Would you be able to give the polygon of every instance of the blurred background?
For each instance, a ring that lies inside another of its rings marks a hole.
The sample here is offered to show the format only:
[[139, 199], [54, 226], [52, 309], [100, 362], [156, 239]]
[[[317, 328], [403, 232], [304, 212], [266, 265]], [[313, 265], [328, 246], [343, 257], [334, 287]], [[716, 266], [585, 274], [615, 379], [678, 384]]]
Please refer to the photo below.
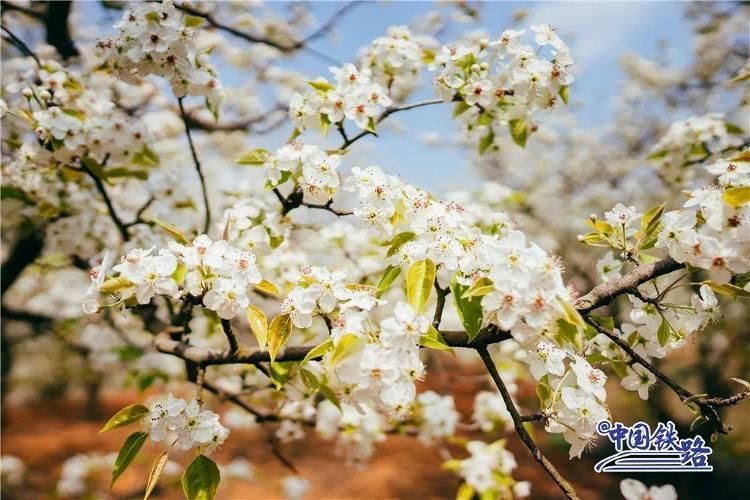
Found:
[[[441, 41], [495, 37], [506, 28], [550, 22], [570, 45], [576, 63], [569, 107], [539, 119], [539, 129], [524, 149], [508, 146], [480, 157], [466, 140], [449, 107], [431, 106], [396, 115], [346, 157], [348, 166], [376, 164], [437, 195], [450, 196], [455, 189], [472, 190], [488, 198], [499, 183], [513, 195], [498, 201], [497, 208], [510, 212], [520, 228], [566, 264], [566, 278], [584, 293], [598, 281], [595, 263], [602, 253], [576, 242], [589, 215], [610, 209], [617, 200], [644, 210], [666, 199], [676, 209], [687, 182], [697, 182], [703, 173], [676, 178], [670, 166], [648, 157], [674, 121], [718, 111], [727, 121], [750, 131], [747, 82], [730, 83], [746, 66], [750, 52], [750, 8], [742, 3], [634, 2], [387, 2], [344, 2], [192, 3], [241, 24], [248, 19], [309, 33], [333, 17], [331, 28], [309, 45], [311, 49], [283, 55], [251, 47], [237, 38], [216, 49], [217, 65], [228, 94], [224, 122], [261, 116], [260, 125], [219, 132], [196, 129], [197, 141], [216, 191], [229, 192], [238, 184], [254, 182], [232, 159], [251, 146], [274, 149], [287, 140], [293, 128], [284, 111], [272, 111], [308, 80], [328, 73], [328, 66], [356, 60], [359, 51], [392, 25], [408, 25]], [[148, 457], [139, 458], [110, 493], [107, 488], [112, 458], [128, 432], [96, 433], [105, 420], [123, 406], [180, 388], [183, 366], [174, 359], [125, 347], [113, 325], [103, 326], [82, 315], [80, 305], [88, 283], [87, 273], [52, 251], [39, 258], [36, 269], [26, 270], [4, 294], [2, 328], [2, 455], [20, 458], [2, 462], [3, 493], [9, 498], [138, 498], [150, 464]], [[362, 467], [344, 465], [333, 444], [314, 436], [278, 448], [268, 439], [274, 430], [237, 418], [228, 444], [217, 453], [217, 461], [225, 467], [220, 498], [276, 498], [286, 495], [281, 479], [290, 473], [276, 454], [281, 453], [310, 484], [309, 498], [451, 498], [460, 483], [453, 473], [440, 469], [444, 454], [407, 436], [390, 436]], [[725, 396], [737, 391], [728, 377], [750, 378], [750, 332], [747, 303], [726, 303], [722, 323], [708, 329], [663, 362], [661, 368], [693, 392]], [[750, 479], [750, 415], [746, 406], [725, 408], [724, 419], [734, 430], [713, 444], [712, 474], [626, 474], [649, 484], [674, 484], [681, 499], [748, 498]], [[458, 410], [468, 422], [476, 392], [493, 389], [473, 353], [445, 354], [430, 351], [424, 388], [454, 395]], [[593, 473], [593, 464], [613, 451], [605, 442], [579, 459], [567, 460], [567, 443], [536, 425], [534, 437], [584, 498], [617, 498], [620, 475]], [[645, 403], [611, 376], [608, 402], [612, 413], [622, 423], [674, 421], [685, 436], [693, 415], [659, 384]], [[122, 13], [120, 2], [74, 2], [69, 24], [80, 51], [111, 34]], [[44, 2], [2, 2], [2, 21], [33, 48], [44, 51], [44, 31], [37, 18], [22, 10], [43, 10]], [[559, 492], [511, 433], [507, 443], [519, 463], [516, 478], [533, 482], [532, 498], [559, 498]], [[5, 260], [18, 240], [18, 224], [4, 199], [2, 253]], [[166, 473], [156, 498], [181, 498], [178, 473]], [[159, 155], [185, 159], [185, 145], [166, 134]], [[520, 379], [517, 399], [526, 408], [535, 409], [534, 384]], [[68, 495], [60, 486], [65, 476], [85, 477], [85, 493]], [[428, 74], [423, 84], [408, 101], [434, 97]], [[19, 54], [3, 39], [3, 62]], [[214, 406], [226, 413], [231, 407], [215, 400]], [[617, 316], [624, 304], [614, 303], [610, 312]]]

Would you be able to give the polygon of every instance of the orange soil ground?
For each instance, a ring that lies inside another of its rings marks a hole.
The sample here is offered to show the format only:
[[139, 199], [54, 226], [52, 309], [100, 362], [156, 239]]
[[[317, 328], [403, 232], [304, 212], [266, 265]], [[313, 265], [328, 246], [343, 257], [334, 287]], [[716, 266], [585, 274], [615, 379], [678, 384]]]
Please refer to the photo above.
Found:
[[[453, 498], [459, 482], [455, 474], [440, 469], [442, 461], [436, 448], [424, 446], [413, 437], [394, 436], [379, 445], [369, 464], [361, 469], [346, 466], [342, 459], [336, 456], [332, 443], [316, 438], [281, 446], [282, 452], [312, 484], [307, 499], [378, 499], [391, 498], [418, 499]], [[101, 418], [86, 417], [83, 403], [59, 401], [20, 408], [4, 408], [1, 453], [15, 455], [24, 460], [28, 468], [26, 486], [20, 491], [5, 491], [3, 497], [10, 499], [53, 498], [54, 487], [60, 475], [61, 463], [71, 455], [83, 452], [116, 452], [131, 429], [121, 429], [101, 435], [97, 433], [106, 418], [127, 404], [142, 401], [143, 396], [135, 392], [124, 391], [101, 398]], [[266, 438], [268, 431], [260, 429], [248, 432], [234, 431], [227, 445], [216, 454], [217, 463], [227, 463], [235, 456], [245, 456], [255, 467], [255, 478], [250, 481], [233, 480], [222, 485], [217, 496], [222, 499], [256, 499], [277, 498], [281, 496], [279, 480], [290, 473], [272, 453]], [[537, 433], [549, 457], [573, 483], [583, 499], [613, 498], [618, 478], [593, 473], [593, 462], [585, 460], [568, 461], [566, 450], [544, 443], [542, 433]], [[559, 491], [514, 435], [508, 434], [509, 447], [518, 460], [517, 479], [532, 481], [532, 499], [560, 498]], [[118, 482], [112, 493], [113, 498], [142, 498], [145, 481], [151, 462], [162, 450], [147, 443], [136, 460]], [[447, 381], [465, 421], [470, 414], [473, 395], [486, 381], [462, 369], [464, 373]], [[178, 485], [163, 486], [156, 493], [153, 498], [183, 498]], [[190, 459], [188, 455], [176, 455], [175, 459], [183, 464]], [[447, 383], [443, 377], [439, 385]]]

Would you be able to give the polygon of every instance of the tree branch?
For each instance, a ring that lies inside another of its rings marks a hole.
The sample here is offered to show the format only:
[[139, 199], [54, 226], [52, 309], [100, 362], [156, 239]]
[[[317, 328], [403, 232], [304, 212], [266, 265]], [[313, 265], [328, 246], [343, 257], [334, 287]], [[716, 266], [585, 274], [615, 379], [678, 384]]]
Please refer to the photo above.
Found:
[[192, 136], [190, 131], [191, 127], [190, 127], [183, 103], [183, 97], [179, 97], [178, 102], [180, 113], [184, 124], [187, 137], [196, 172], [197, 172], [199, 178], [205, 210], [205, 218], [203, 232], [207, 234], [209, 232], [211, 221], [211, 214], [206, 183], [202, 169], [194, 144]]
[[45, 18], [46, 36], [46, 40], [50, 45], [54, 46], [62, 58], [65, 59], [80, 55], [72, 40], [69, 29], [68, 20], [71, 8], [71, 1], [49, 1], [47, 4], [47, 12]]
[[608, 305], [611, 300], [620, 295], [636, 288], [640, 285], [657, 277], [663, 275], [668, 274], [685, 266], [677, 262], [671, 258], [671, 256], [651, 264], [645, 264], [637, 267], [632, 271], [619, 279], [611, 282], [601, 284], [595, 287], [587, 294], [577, 299], [574, 305], [577, 310], [582, 313], [587, 313], [604, 305]]
[[534, 457], [555, 482], [566, 497], [570, 499], [577, 499], [578, 497], [574, 489], [560, 474], [554, 466], [542, 453], [523, 425], [524, 420], [517, 409], [507, 388], [502, 380], [492, 359], [486, 347], [481, 347], [476, 349], [480, 356], [497, 387], [513, 420], [515, 431]]
[[[80, 162], [80, 167], [93, 181], [98, 191], [102, 197], [106, 205], [111, 218], [115, 224], [124, 242], [130, 241], [130, 236], [127, 227], [128, 227], [119, 216], [111, 200], [101, 179], [92, 171], [86, 166], [85, 162]], [[102, 163], [103, 168], [107, 162], [108, 157], [106, 157]]]

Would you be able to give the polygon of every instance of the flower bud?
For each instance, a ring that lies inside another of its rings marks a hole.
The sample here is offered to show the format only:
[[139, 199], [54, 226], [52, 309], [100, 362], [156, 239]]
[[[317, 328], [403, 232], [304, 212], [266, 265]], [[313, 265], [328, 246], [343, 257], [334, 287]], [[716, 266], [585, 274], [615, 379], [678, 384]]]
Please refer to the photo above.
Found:
[[32, 97], [33, 95], [33, 90], [29, 87], [25, 87], [22, 91], [22, 95], [27, 98], [27, 99]]
[[50, 92], [46, 90], [42, 90], [39, 95], [40, 95], [40, 97], [43, 101], [47, 101], [51, 99], [52, 97], [51, 93]]

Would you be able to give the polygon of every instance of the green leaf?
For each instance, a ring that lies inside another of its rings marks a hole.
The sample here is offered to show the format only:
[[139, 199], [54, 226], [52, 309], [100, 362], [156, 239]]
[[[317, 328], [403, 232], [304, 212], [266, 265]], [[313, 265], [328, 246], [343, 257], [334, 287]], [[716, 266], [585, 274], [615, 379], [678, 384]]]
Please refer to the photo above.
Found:
[[653, 160], [660, 159], [665, 157], [669, 154], [669, 150], [663, 149], [665, 150], [659, 150], [654, 152], [650, 154], [645, 158], [648, 160]]
[[266, 161], [269, 155], [269, 153], [266, 149], [258, 148], [249, 151], [245, 153], [235, 160], [235, 162], [241, 165], [258, 166], [262, 166]]
[[627, 376], [627, 366], [625, 362], [621, 360], [613, 360], [610, 362], [610, 366], [615, 373], [618, 377], [623, 378]]
[[216, 464], [203, 454], [197, 456], [184, 472], [182, 479], [182, 486], [185, 497], [189, 500], [212, 500], [215, 496], [220, 480], [220, 472]]
[[480, 155], [484, 154], [489, 147], [493, 145], [495, 136], [494, 131], [491, 127], [486, 134], [480, 139], [479, 144], [479, 153]]
[[494, 286], [491, 280], [483, 277], [474, 282], [460, 297], [464, 299], [468, 299], [474, 297], [481, 297], [490, 293], [494, 290]]
[[323, 79], [312, 81], [306, 82], [314, 89], [320, 93], [325, 94], [331, 90], [335, 89], [334, 85], [328, 82]]
[[329, 401], [333, 404], [341, 411], [341, 404], [339, 399], [330, 387], [326, 385], [321, 383], [319, 387], [319, 393], [325, 397]]
[[131, 424], [140, 420], [145, 416], [150, 413], [150, 410], [145, 406], [138, 404], [134, 404], [126, 407], [117, 412], [114, 416], [112, 416], [99, 432], [100, 433]]
[[725, 122], [725, 126], [726, 130], [729, 134], [738, 135], [744, 135], [745, 131], [739, 126], [735, 124], [727, 122]]
[[413, 232], [407, 231], [395, 235], [389, 248], [386, 255], [388, 257], [392, 256], [397, 253], [400, 249], [405, 243], [414, 239], [416, 235]]
[[284, 314], [282, 315], [277, 315], [270, 323], [268, 331], [268, 348], [271, 359], [273, 361], [287, 342], [292, 331], [292, 323], [289, 315]]
[[569, 302], [564, 300], [560, 300], [564, 313], [565, 319], [572, 324], [580, 328], [584, 328], [586, 323], [585, 322], [580, 314]]
[[32, 201], [26, 193], [18, 187], [6, 185], [3, 185], [0, 189], [1, 194], [0, 199], [4, 200], [9, 199], [16, 199], [24, 202], [28, 204], [32, 204]]
[[708, 417], [707, 417], [703, 415], [700, 415], [694, 419], [691, 424], [689, 430], [691, 432], [698, 427], [702, 425], [708, 421]]
[[436, 271], [435, 264], [429, 259], [424, 259], [413, 264], [407, 272], [406, 283], [407, 299], [417, 313], [421, 313], [428, 301], [435, 281]]
[[714, 281], [710, 280], [706, 280], [701, 283], [708, 285], [714, 292], [723, 294], [729, 296], [733, 298], [750, 298], [750, 292], [732, 284], [728, 283], [718, 283]]
[[116, 293], [134, 286], [132, 282], [124, 277], [121, 276], [109, 278], [100, 286], [98, 290], [100, 293], [107, 294]]
[[133, 178], [141, 180], [147, 180], [149, 176], [149, 172], [142, 170], [135, 170], [122, 167], [108, 169], [102, 173], [105, 179], [120, 178]]
[[430, 325], [427, 333], [421, 336], [418, 343], [421, 346], [434, 349], [452, 351], [451, 347], [447, 345], [447, 344], [438, 330], [432, 325]]
[[191, 28], [196, 28], [201, 26], [205, 23], [205, 18], [198, 16], [191, 15], [187, 14], [189, 15], [184, 15], [183, 19], [183, 23], [186, 27]]
[[292, 374], [292, 369], [293, 362], [272, 362], [270, 364], [270, 372], [271, 378], [277, 390], [281, 390], [284, 385], [288, 382]]
[[470, 108], [470, 107], [465, 101], [461, 100], [462, 101], [457, 102], [454, 108], [453, 112], [452, 117], [455, 118], [459, 116]]
[[92, 174], [101, 179], [105, 177], [102, 165], [94, 159], [90, 157], [86, 156], [80, 161]]
[[723, 201], [735, 208], [745, 205], [750, 203], [750, 186], [739, 186], [726, 189], [722, 195]]
[[603, 326], [607, 329], [611, 331], [615, 329], [615, 323], [613, 317], [609, 316], [608, 317], [596, 315], [594, 314], [590, 314], [591, 319]]
[[150, 495], [153, 491], [164, 469], [168, 459], [169, 452], [165, 451], [156, 458], [150, 471], [143, 500], [147, 500]]
[[573, 345], [577, 348], [582, 345], [582, 340], [580, 335], [579, 337], [579, 328], [565, 319], [561, 318], [557, 320], [558, 330], [560, 336], [563, 341]]
[[187, 274], [187, 266], [182, 262], [178, 262], [177, 266], [175, 270], [172, 275], [172, 277], [177, 284], [182, 284], [184, 281]]
[[372, 133], [372, 134], [376, 134], [376, 123], [374, 118], [370, 117], [367, 125], [366, 130]]
[[457, 492], [456, 496], [456, 500], [471, 500], [474, 496], [475, 491], [474, 491], [473, 487], [466, 483], [462, 483]]
[[158, 154], [151, 149], [145, 144], [144, 144], [140, 152], [134, 155], [133, 159], [131, 161], [132, 165], [148, 167], [154, 167], [159, 165], [160, 161]]
[[151, 219], [151, 223], [152, 222], [163, 229], [168, 233], [179, 243], [184, 244], [188, 244], [190, 243], [186, 235], [179, 229], [175, 226], [164, 221], [157, 219]]
[[377, 286], [378, 290], [375, 297], [380, 298], [385, 291], [388, 290], [395, 280], [397, 279], [401, 272], [401, 266], [389, 265], [386, 269], [380, 281]]
[[653, 207], [646, 212], [641, 218], [641, 227], [644, 234], [648, 235], [654, 231], [658, 225], [661, 217], [664, 211], [666, 204], [666, 202], [660, 205]]
[[744, 386], [747, 391], [750, 391], [750, 382], [747, 381], [743, 379], [733, 377], [729, 379], [739, 384]]
[[456, 279], [457, 275], [454, 275], [450, 286], [456, 311], [471, 342], [477, 335], [481, 328], [483, 317], [481, 302], [481, 297], [477, 296], [466, 298], [464, 296], [469, 288], [459, 283]]
[[658, 329], [657, 334], [657, 338], [659, 343], [662, 347], [666, 346], [669, 341], [671, 336], [672, 330], [669, 324], [665, 318], [662, 318], [662, 321]]
[[527, 125], [525, 119], [517, 119], [509, 121], [509, 126], [511, 135], [515, 143], [524, 149], [527, 141], [528, 134], [528, 130]]
[[246, 316], [250, 327], [260, 347], [262, 348], [266, 347], [268, 340], [268, 322], [264, 312], [258, 307], [254, 305], [249, 305], [246, 311]]
[[85, 121], [86, 119], [86, 115], [82, 112], [78, 110], [70, 109], [64, 109], [61, 111], [67, 115], [71, 116], [79, 120], [80, 121]]
[[309, 361], [323, 356], [325, 354], [333, 347], [333, 340], [329, 338], [314, 348], [309, 351], [303, 360], [301, 364], [303, 365]]
[[558, 93], [565, 105], [568, 105], [569, 101], [569, 85], [565, 85], [560, 87], [560, 89]]
[[137, 455], [146, 439], [148, 435], [146, 432], [142, 432], [138, 431], [130, 435], [125, 441], [117, 456], [112, 472], [112, 476], [110, 488], [127, 468]]
[[545, 408], [552, 395], [552, 391], [549, 385], [548, 379], [546, 375], [539, 381], [536, 388], [536, 392], [540, 405], [540, 407]]
[[362, 342], [362, 338], [350, 333], [346, 333], [340, 337], [336, 345], [330, 360], [331, 366], [334, 366], [356, 349]]

